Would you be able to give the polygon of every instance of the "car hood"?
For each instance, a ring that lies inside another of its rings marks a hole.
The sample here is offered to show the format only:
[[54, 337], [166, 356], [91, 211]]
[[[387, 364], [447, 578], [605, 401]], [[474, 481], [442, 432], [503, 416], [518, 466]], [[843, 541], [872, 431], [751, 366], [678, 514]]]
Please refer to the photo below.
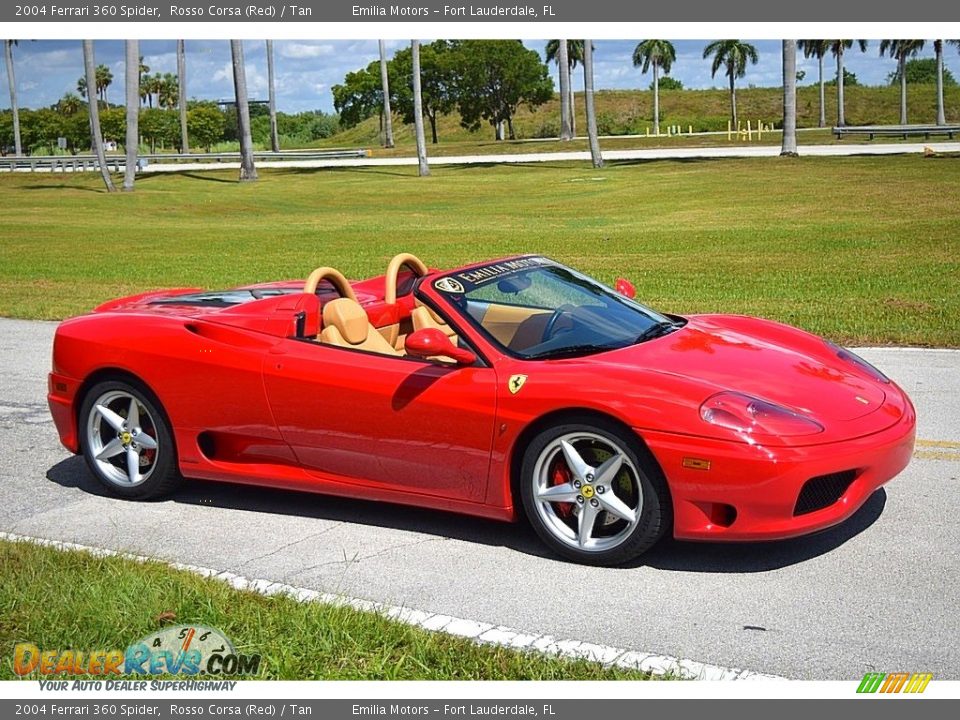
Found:
[[849, 421], [874, 412], [883, 404], [886, 394], [881, 384], [862, 375], [851, 366], [837, 358], [820, 338], [794, 328], [769, 321], [738, 316], [702, 315], [690, 317], [682, 329], [657, 339], [592, 357], [597, 363], [609, 366], [611, 372], [636, 368], [695, 381], [702, 385], [706, 392], [730, 390], [745, 393], [794, 409], [812, 417], [828, 421]]

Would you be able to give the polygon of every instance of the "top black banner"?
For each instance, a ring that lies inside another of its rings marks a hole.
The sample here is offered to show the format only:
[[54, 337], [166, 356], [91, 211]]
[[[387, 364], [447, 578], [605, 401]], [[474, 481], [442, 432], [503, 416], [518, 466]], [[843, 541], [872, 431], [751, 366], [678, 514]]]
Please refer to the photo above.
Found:
[[908, 7], [896, 0], [867, 0], [840, 2], [836, 0], [805, 0], [802, 4], [772, 3], [768, 0], [690, 0], [680, 3], [629, 3], [622, 0], [551, 0], [543, 4], [516, 2], [438, 2], [423, 0], [399, 4], [340, 0], [255, 1], [233, 0], [156, 0], [117, 2], [109, 0], [59, 0], [52, 2], [27, 0], [23, 3], [5, 4], [0, 8], [0, 22], [258, 22], [645, 22], [862, 22], [867, 18], [872, 22], [954, 22], [960, 20], [960, 3], [937, 0], [911, 0]]

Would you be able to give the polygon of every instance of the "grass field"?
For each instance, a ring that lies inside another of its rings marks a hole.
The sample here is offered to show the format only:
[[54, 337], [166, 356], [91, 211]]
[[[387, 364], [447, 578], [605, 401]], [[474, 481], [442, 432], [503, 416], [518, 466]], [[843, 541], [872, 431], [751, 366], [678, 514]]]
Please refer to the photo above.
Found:
[[285, 596], [266, 597], [157, 563], [142, 564], [119, 558], [99, 558], [83, 552], [65, 551], [19, 542], [0, 541], [0, 680], [14, 679], [13, 648], [17, 642], [32, 642], [41, 649], [120, 650], [167, 624], [201, 624], [222, 630], [242, 654], [261, 654], [261, 672], [256, 679], [475, 680], [645, 680], [648, 675], [583, 661], [570, 661], [477, 644], [468, 640], [417, 629], [375, 614], [321, 603], [299, 603]]
[[217, 286], [306, 275], [316, 265], [330, 264], [355, 277], [382, 273], [394, 252], [412, 251], [437, 268], [511, 253], [542, 252], [611, 282], [620, 274], [634, 279], [641, 300], [664, 311], [747, 313], [779, 319], [847, 343], [960, 346], [960, 158], [896, 156], [875, 158], [739, 159], [621, 163], [594, 172], [586, 163], [435, 167], [431, 178], [416, 178], [415, 168], [262, 171], [259, 183], [236, 184], [236, 172], [144, 176], [133, 194], [107, 195], [93, 174], [60, 176], [21, 174], [0, 177], [0, 315], [52, 319], [86, 311], [104, 299], [158, 287]]

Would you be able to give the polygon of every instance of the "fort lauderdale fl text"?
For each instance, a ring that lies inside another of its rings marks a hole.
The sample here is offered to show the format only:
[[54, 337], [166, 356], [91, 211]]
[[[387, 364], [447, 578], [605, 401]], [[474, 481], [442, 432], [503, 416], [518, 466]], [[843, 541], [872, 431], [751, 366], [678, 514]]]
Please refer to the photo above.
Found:
[[520, 17], [533, 18], [557, 16], [551, 5], [542, 5], [542, 12], [531, 6], [509, 5], [465, 5], [461, 6], [449, 5], [444, 5], [442, 10], [423, 6], [381, 5], [352, 5], [352, 13], [353, 17], [426, 17], [432, 15], [440, 15], [444, 17]]

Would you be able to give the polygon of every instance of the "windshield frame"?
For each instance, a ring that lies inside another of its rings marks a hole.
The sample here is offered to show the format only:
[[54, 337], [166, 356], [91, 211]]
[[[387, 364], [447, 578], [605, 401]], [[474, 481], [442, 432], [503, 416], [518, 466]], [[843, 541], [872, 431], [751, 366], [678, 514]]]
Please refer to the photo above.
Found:
[[[452, 299], [452, 295], [466, 295], [470, 292], [490, 283], [536, 268], [557, 268], [584, 282], [594, 285], [601, 289], [613, 300], [649, 319], [652, 327], [656, 325], [679, 327], [686, 323], [683, 318], [659, 312], [619, 293], [613, 288], [594, 278], [547, 257], [539, 255], [524, 255], [448, 271], [422, 278], [423, 283], [419, 283], [414, 292], [424, 300], [424, 285], [429, 284], [429, 290], [442, 300], [445, 315], [452, 316], [455, 325], [467, 326], [477, 333], [489, 346], [509, 357], [523, 361], [539, 361], [566, 359], [574, 356], [561, 354], [557, 357], [529, 355], [508, 347], [499, 340], [468, 312]], [[608, 346], [594, 345], [595, 352], [584, 352], [578, 355], [594, 355], [629, 347], [638, 343], [635, 339], [628, 342]], [[452, 288], [443, 288], [444, 281], [453, 283]], [[463, 290], [459, 293], [454, 290], [458, 286]]]

